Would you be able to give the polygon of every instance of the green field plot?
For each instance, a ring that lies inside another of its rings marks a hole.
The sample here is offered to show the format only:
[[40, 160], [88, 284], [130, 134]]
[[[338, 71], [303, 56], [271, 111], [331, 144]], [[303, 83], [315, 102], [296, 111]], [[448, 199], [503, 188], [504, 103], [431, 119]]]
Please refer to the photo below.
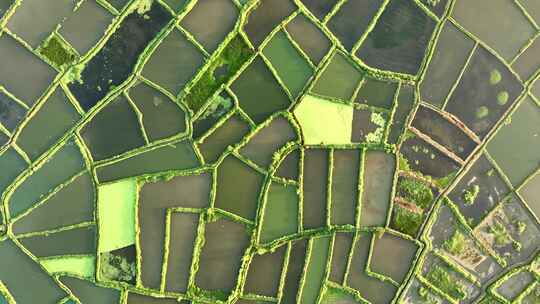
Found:
[[[299, 122], [304, 139], [304, 144], [345, 144], [350, 143], [352, 131], [353, 109], [350, 105], [343, 104], [331, 101], [311, 95], [307, 95], [300, 102], [294, 113]], [[321, 120], [324, 121], [324, 126], [321, 125]], [[321, 113], [324, 113], [321, 118]]]

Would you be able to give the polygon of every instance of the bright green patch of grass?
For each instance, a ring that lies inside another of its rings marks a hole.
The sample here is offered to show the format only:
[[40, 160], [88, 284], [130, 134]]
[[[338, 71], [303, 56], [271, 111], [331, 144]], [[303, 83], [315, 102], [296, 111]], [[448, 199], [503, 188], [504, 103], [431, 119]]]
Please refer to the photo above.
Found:
[[450, 239], [446, 240], [443, 245], [443, 248], [453, 255], [458, 255], [464, 252], [465, 249], [467, 245], [465, 235], [461, 232], [458, 230], [456, 230]]
[[306, 95], [300, 102], [294, 113], [299, 122], [304, 138], [304, 144], [345, 144], [350, 143], [351, 139], [352, 130], [353, 110], [352, 106], [330, 101], [311, 95]]
[[98, 187], [98, 200], [99, 234], [99, 253], [112, 251], [121, 248], [131, 245], [135, 243], [135, 212], [137, 184], [135, 179], [128, 179], [104, 185]]
[[81, 256], [73, 256], [57, 257], [41, 259], [39, 261], [42, 266], [51, 274], [60, 273], [66, 273], [83, 277], [88, 278], [94, 278], [95, 262], [95, 257], [91, 255], [83, 255]]

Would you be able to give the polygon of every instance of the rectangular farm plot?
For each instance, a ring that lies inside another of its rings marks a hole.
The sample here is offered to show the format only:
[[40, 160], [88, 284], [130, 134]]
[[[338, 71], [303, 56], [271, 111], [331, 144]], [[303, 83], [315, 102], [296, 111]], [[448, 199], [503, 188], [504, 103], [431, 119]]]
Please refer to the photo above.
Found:
[[367, 151], [365, 155], [363, 183], [363, 190], [361, 204], [360, 221], [360, 225], [365, 226], [385, 226], [388, 211], [390, 206], [391, 193], [396, 163], [394, 156], [380, 151]]
[[534, 274], [529, 271], [525, 270], [521, 270], [516, 273], [512, 275], [504, 281], [501, 285], [496, 288], [496, 292], [501, 295], [506, 299], [510, 301], [514, 300], [532, 283], [536, 280]]
[[[9, 58], [9, 60], [3, 60], [2, 65], [2, 69], [0, 73], [0, 83], [9, 91], [17, 97], [21, 99], [27, 106], [33, 106], [53, 80], [56, 75], [55, 70], [25, 48], [13, 38], [4, 33], [0, 38], [0, 58]], [[27, 3], [39, 2], [41, 1], [32, 1]]]
[[67, 181], [78, 173], [83, 171], [85, 164], [78, 146], [73, 140], [69, 140], [46, 161], [42, 163], [40, 167], [34, 168], [31, 175], [26, 178], [23, 182], [19, 184], [10, 197], [9, 204], [10, 213], [12, 217], [16, 216], [20, 214], [37, 203], [48, 193], [61, 184]]
[[361, 161], [361, 150], [343, 150], [337, 149], [332, 152], [333, 161], [333, 165], [331, 191], [331, 207], [330, 211], [331, 217], [330, 221], [332, 225], [355, 225], [356, 221], [356, 212], [359, 195], [358, 191], [359, 187], [359, 180]]
[[245, 251], [249, 245], [250, 237], [244, 225], [225, 218], [221, 218], [213, 222], [209, 222], [205, 224], [205, 232], [204, 236], [205, 242], [201, 250], [198, 262], [199, 268], [196, 274], [195, 281], [196, 285], [204, 290], [213, 291], [219, 290], [225, 293], [229, 293], [235, 288], [239, 271]]
[[[54, 92], [30, 119], [23, 128], [17, 139], [18, 145], [28, 154], [30, 158], [34, 160], [59, 139], [80, 119], [80, 115], [68, 99], [61, 87], [59, 85]], [[47, 132], [45, 137], [43, 132]]]
[[170, 216], [168, 257], [167, 262], [167, 269], [165, 283], [165, 289], [172, 292], [185, 293], [187, 292], [189, 278], [192, 262], [193, 250], [197, 234], [197, 230], [199, 223], [200, 214], [192, 213], [185, 213], [173, 212]]
[[390, 222], [390, 227], [395, 230], [406, 234], [412, 237], [416, 238], [419, 230], [425, 219], [424, 213], [420, 210], [413, 210], [408, 206], [404, 206], [403, 204], [399, 204], [395, 203], [392, 209], [392, 214]]
[[354, 238], [354, 234], [341, 232], [335, 232], [332, 247], [333, 245], [330, 269], [329, 280], [338, 284], [343, 284], [345, 280], [345, 276], [347, 269], [350, 254]]
[[421, 269], [422, 276], [430, 283], [441, 291], [441, 292], [454, 300], [466, 303], [471, 302], [480, 295], [480, 289], [471, 282], [466, 279], [461, 273], [455, 270], [443, 260], [433, 254], [429, 254], [426, 258]]
[[381, 237], [377, 236], [374, 237], [374, 246], [371, 255], [371, 263], [369, 266], [371, 271], [387, 276], [400, 284], [403, 283], [413, 263], [417, 253], [418, 245], [411, 241], [385, 232]]
[[261, 255], [255, 253], [252, 257], [249, 266], [245, 284], [244, 287], [244, 294], [252, 294], [273, 297], [277, 297], [280, 283], [282, 275], [285, 255], [288, 247], [284, 245], [271, 252], [265, 253]]
[[398, 83], [394, 82], [388, 82], [380, 80], [373, 78], [365, 78], [364, 82], [361, 86], [355, 98], [355, 103], [366, 104], [372, 106], [389, 109], [393, 108], [394, 98], [398, 87]]
[[353, 114], [351, 142], [358, 143], [364, 142], [369, 143], [379, 144], [383, 142], [387, 121], [387, 114], [384, 112], [380, 112], [365, 108], [355, 108]]
[[422, 211], [429, 210], [435, 199], [437, 194], [436, 188], [431, 185], [428, 181], [408, 175], [399, 175], [396, 187], [395, 202], [403, 207], [416, 212], [421, 213]]
[[97, 212], [99, 219], [99, 240], [98, 249], [100, 253], [109, 252], [129, 246], [135, 243], [135, 225], [137, 190], [137, 186], [135, 178], [125, 180], [103, 185], [98, 188], [98, 193]]
[[307, 17], [303, 14], [300, 13], [293, 19], [287, 23], [286, 30], [303, 51], [309, 58], [314, 65], [318, 65], [330, 50], [332, 44], [329, 38]]
[[360, 72], [355, 65], [346, 55], [336, 51], [332, 56], [328, 64], [318, 77], [312, 89], [312, 92], [324, 96], [340, 99], [346, 101], [350, 100], [362, 77]]
[[448, 304], [449, 302], [445, 300], [438, 294], [428, 288], [423, 284], [416, 278], [413, 278], [411, 283], [407, 287], [402, 294], [401, 299], [405, 301], [410, 301], [410, 303], [422, 303], [425, 301], [437, 301], [434, 303], [441, 303]]
[[324, 237], [316, 237], [311, 239], [310, 241], [309, 260], [306, 262], [307, 266], [304, 274], [303, 281], [302, 291], [299, 297], [299, 303], [309, 304], [312, 303], [317, 303], [321, 293], [326, 276], [327, 261], [328, 261], [331, 242], [331, 237], [326, 236]]
[[249, 166], [241, 160], [232, 155], [228, 155], [220, 164], [217, 169], [217, 185], [214, 206], [221, 209], [234, 214], [248, 220], [255, 220], [259, 201], [259, 194], [263, 185], [264, 176], [254, 169]]
[[41, 235], [18, 238], [18, 241], [29, 251], [35, 256], [40, 258], [63, 255], [72, 255], [95, 254], [96, 250], [96, 238], [97, 236], [95, 224], [90, 226], [77, 228]]
[[418, 130], [437, 142], [462, 159], [462, 160], [466, 160], [476, 147], [477, 143], [457, 125], [442, 113], [420, 105], [417, 110], [411, 125]]
[[328, 163], [329, 157], [328, 150], [324, 149], [304, 149], [303, 180], [303, 188], [302, 217], [304, 230], [311, 229], [322, 228], [326, 227], [327, 186], [328, 182]]
[[299, 229], [298, 220], [299, 222], [299, 200], [297, 187], [289, 185], [284, 185], [276, 182], [272, 182], [266, 195], [264, 211], [260, 231], [259, 242], [264, 243], [268, 243], [285, 236], [296, 234]]
[[411, 136], [402, 143], [400, 151], [400, 169], [402, 170], [418, 172], [426, 176], [430, 176], [439, 187], [444, 188], [448, 182], [450, 182], [459, 168], [460, 168], [460, 164], [454, 159], [437, 149], [421, 138], [416, 136]]
[[297, 50], [283, 31], [278, 31], [272, 38], [263, 50], [263, 54], [267, 57], [278, 74], [293, 97], [296, 98], [301, 93], [309, 78], [313, 75], [313, 70], [301, 53]]
[[306, 260], [307, 251], [308, 247], [308, 239], [303, 239], [291, 243], [289, 251], [289, 257], [287, 265], [287, 270], [285, 278], [285, 283], [283, 289], [283, 294], [280, 303], [287, 304], [296, 304], [301, 281], [304, 267]]
[[0, 193], [4, 192], [4, 191], [11, 183], [28, 165], [15, 149], [11, 147], [1, 153], [0, 154], [0, 166], [2, 169], [2, 173], [0, 176]]
[[69, 275], [76, 276], [82, 278], [92, 278], [95, 274], [96, 259], [94, 255], [86, 254], [88, 255], [62, 256], [55, 256], [47, 258], [39, 259], [39, 263], [51, 274], [57, 274], [64, 273]]
[[12, 228], [13, 233], [17, 235], [32, 232], [50, 230], [80, 223], [94, 221], [95, 187], [90, 174], [84, 173], [63, 187], [57, 192], [47, 199], [41, 204], [24, 216], [13, 223]]
[[473, 49], [475, 42], [458, 29], [450, 22], [446, 22], [438, 38], [433, 56], [432, 56], [425, 75], [420, 85], [420, 91], [423, 101], [427, 102], [437, 107], [442, 107], [451, 89], [468, 59], [468, 57]]
[[98, 179], [102, 182], [107, 182], [123, 178], [146, 174], [175, 170], [182, 170], [195, 168], [200, 165], [191, 142], [185, 141], [172, 143], [139, 153], [113, 163], [96, 168]]
[[210, 194], [212, 187], [212, 172], [203, 172], [198, 174], [180, 175], [162, 180], [146, 182], [142, 188], [140, 195], [142, 199], [146, 198], [151, 206], [163, 208], [169, 207], [193, 208], [202, 209], [210, 207]]

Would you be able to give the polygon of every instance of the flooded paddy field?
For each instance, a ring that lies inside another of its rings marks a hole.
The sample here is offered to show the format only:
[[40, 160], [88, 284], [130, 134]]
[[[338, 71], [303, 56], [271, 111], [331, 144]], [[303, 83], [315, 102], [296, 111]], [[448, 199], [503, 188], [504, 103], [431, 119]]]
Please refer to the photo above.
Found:
[[0, 5], [0, 303], [13, 304], [417, 304], [538, 304], [540, 229], [539, 173], [540, 63], [538, 59], [540, 7], [534, 0], [415, 0], [57, 0], [5, 0]]

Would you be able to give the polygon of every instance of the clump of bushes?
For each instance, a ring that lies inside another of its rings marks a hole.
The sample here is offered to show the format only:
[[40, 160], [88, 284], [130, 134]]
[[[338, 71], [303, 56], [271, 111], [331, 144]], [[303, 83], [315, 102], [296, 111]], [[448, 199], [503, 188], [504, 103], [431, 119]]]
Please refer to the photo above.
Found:
[[128, 262], [126, 258], [112, 253], [107, 252], [100, 255], [100, 273], [103, 278], [107, 280], [116, 281], [121, 281], [131, 283], [135, 283], [136, 268], [135, 263]]
[[74, 60], [76, 56], [65, 48], [56, 36], [52, 36], [46, 43], [39, 51], [39, 52], [58, 68], [61, 68], [70, 63]]
[[219, 57], [216, 58], [210, 65], [202, 76], [190, 90], [185, 99], [185, 101], [189, 108], [195, 112], [197, 112], [222, 84], [228, 81], [241, 67], [251, 56], [253, 53], [252, 51], [241, 36], [238, 35], [232, 39], [222, 51]]
[[464, 252], [465, 249], [467, 244], [466, 245], [466, 240], [465, 235], [458, 230], [456, 230], [450, 239], [446, 240], [443, 245], [443, 248], [453, 255], [459, 255]]
[[423, 209], [428, 209], [434, 197], [433, 193], [430, 187], [422, 182], [418, 180], [411, 178], [404, 177], [400, 179], [398, 186], [398, 194], [402, 197], [409, 202], [416, 204], [419, 207]]
[[477, 185], [473, 185], [472, 187], [466, 190], [463, 194], [463, 199], [466, 205], [473, 205], [480, 191], [480, 187]]
[[456, 281], [440, 266], [435, 266], [429, 271], [427, 275], [427, 279], [434, 285], [442, 291], [447, 294], [451, 297], [455, 299], [463, 300], [466, 296], [466, 292], [464, 286]]
[[415, 213], [400, 207], [396, 206], [394, 209], [393, 214], [392, 228], [414, 237], [416, 236], [421, 225], [423, 221], [423, 215]]

